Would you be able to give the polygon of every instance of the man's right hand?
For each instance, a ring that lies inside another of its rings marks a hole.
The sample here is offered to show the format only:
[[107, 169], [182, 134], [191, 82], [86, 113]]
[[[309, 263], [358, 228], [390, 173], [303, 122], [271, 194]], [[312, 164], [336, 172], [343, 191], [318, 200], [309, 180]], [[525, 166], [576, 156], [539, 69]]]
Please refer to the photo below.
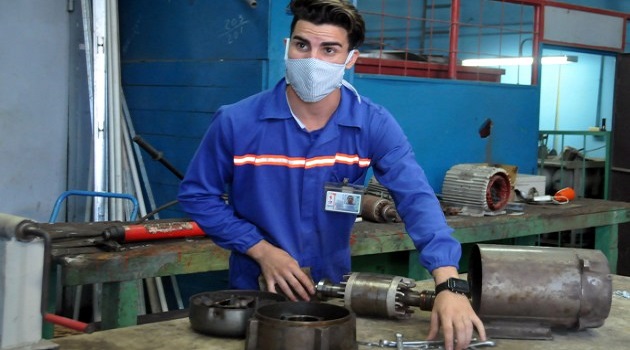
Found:
[[272, 245], [266, 241], [262, 240], [249, 249], [246, 254], [252, 258], [260, 265], [268, 292], [278, 293], [277, 286], [291, 301], [297, 301], [300, 299], [308, 301], [311, 296], [315, 294], [315, 287], [313, 282], [307, 274], [302, 271], [297, 261], [285, 251]]

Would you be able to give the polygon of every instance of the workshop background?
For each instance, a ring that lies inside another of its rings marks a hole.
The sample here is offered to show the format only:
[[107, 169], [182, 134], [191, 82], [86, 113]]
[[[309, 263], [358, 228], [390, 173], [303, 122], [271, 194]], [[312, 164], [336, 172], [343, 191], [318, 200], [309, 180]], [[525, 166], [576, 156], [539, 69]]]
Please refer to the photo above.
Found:
[[[532, 72], [531, 66], [488, 69], [490, 80], [481, 79], [480, 69], [454, 79], [430, 70], [417, 72], [409, 66], [389, 72], [368, 59], [347, 76], [360, 93], [389, 108], [405, 130], [434, 189], [439, 195], [446, 170], [457, 163], [490, 163], [516, 165], [520, 174], [538, 174], [539, 130], [573, 130], [606, 129], [613, 132], [613, 168], [609, 199], [630, 200], [630, 190], [624, 188], [630, 161], [626, 155], [629, 143], [615, 136], [615, 130], [627, 130], [628, 106], [621, 96], [627, 93], [627, 80], [618, 79], [622, 71], [628, 77], [628, 31], [611, 35], [623, 39], [620, 48], [544, 43], [534, 48], [533, 5], [547, 2], [533, 0], [516, 3], [495, 1], [462, 1], [461, 16], [462, 26], [458, 59], [489, 52], [497, 56], [515, 56], [540, 50], [543, 55], [570, 55], [578, 58], [574, 64], [541, 67], [539, 72]], [[121, 112], [134, 131], [157, 150], [176, 169], [183, 172], [217, 108], [274, 85], [283, 75], [284, 44], [291, 18], [286, 9], [287, 1], [251, 1], [239, 0], [211, 1], [121, 0], [117, 13], [120, 81], [107, 80], [122, 87], [117, 98], [125, 106]], [[0, 165], [0, 211], [46, 222], [59, 195], [69, 189], [89, 190], [94, 188], [95, 162], [92, 155], [91, 101], [98, 91], [89, 90], [90, 77], [86, 59], [82, 0], [0, 0]], [[367, 53], [390, 51], [409, 59], [408, 53], [429, 47], [437, 48], [425, 56], [430, 60], [448, 57], [450, 1], [358, 0], [356, 5], [364, 13], [368, 26], [368, 39], [361, 50]], [[141, 151], [135, 157], [143, 155], [143, 194], [152, 198], [149, 210], [174, 200], [179, 182], [177, 174]], [[596, 0], [557, 1], [600, 16], [607, 26], [606, 14], [615, 13], [626, 23], [630, 12], [630, 1]], [[58, 220], [87, 221], [91, 215], [80, 202], [74, 203]], [[479, 128], [489, 118], [493, 122], [491, 139], [479, 137]], [[160, 218], [184, 216], [175, 204], [160, 212]], [[418, 25], [413, 19], [431, 13], [433, 25]], [[620, 232], [620, 266], [629, 249]], [[409, 36], [422, 38], [423, 47], [409, 46]], [[594, 148], [604, 155], [603, 140], [596, 138]], [[130, 134], [109, 142], [129, 143]], [[562, 152], [554, 138], [554, 147], [544, 146]], [[96, 49], [109, 43], [94, 43]], [[133, 179], [118, 179], [125, 184]]]

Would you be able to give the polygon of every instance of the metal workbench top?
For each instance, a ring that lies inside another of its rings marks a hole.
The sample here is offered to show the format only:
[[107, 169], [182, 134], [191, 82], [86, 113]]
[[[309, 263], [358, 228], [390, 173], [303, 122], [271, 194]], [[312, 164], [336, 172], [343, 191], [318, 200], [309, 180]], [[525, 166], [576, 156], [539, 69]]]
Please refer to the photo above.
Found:
[[[111, 350], [116, 349], [206, 349], [243, 350], [246, 342], [241, 339], [225, 339], [198, 334], [191, 329], [188, 317], [174, 320], [109, 330], [86, 335], [76, 335], [53, 339], [62, 350], [89, 349]], [[558, 350], [605, 349], [610, 350], [627, 349], [630, 342], [630, 299], [613, 294], [611, 312], [602, 327], [577, 331], [564, 330], [553, 332], [554, 340], [521, 340], [497, 339], [495, 349], [523, 350], [550, 349]], [[395, 340], [395, 333], [401, 332], [407, 340], [422, 340], [429, 332], [429, 313], [417, 310], [410, 320], [394, 320], [357, 318], [357, 341], [377, 341], [381, 339]], [[613, 275], [613, 291], [621, 290], [630, 291], [630, 277]], [[433, 281], [420, 281], [417, 286], [419, 290], [433, 288]], [[379, 349], [360, 345], [358, 350]]]
[[[137, 315], [134, 311], [138, 302], [137, 279], [228, 269], [229, 252], [217, 246], [208, 238], [196, 238], [145, 242], [133, 245], [120, 252], [106, 252], [94, 247], [87, 252], [53, 248], [53, 262], [59, 266], [61, 286], [72, 286], [103, 282], [104, 296], [102, 304], [107, 306], [102, 312], [102, 325], [104, 329], [137, 325]], [[630, 221], [630, 203], [592, 199], [579, 199], [565, 205], [527, 205], [520, 215], [503, 215], [479, 217], [450, 216], [446, 219], [454, 230], [453, 236], [463, 243], [485, 242], [502, 239], [528, 240], [540, 234], [585, 228], [595, 228], [595, 248], [601, 250], [608, 259], [612, 274], [616, 272], [618, 249], [618, 225]], [[417, 252], [410, 238], [405, 232], [404, 224], [360, 222], [354, 226], [351, 238], [352, 255], [356, 256], [406, 251], [410, 253], [407, 277], [419, 280], [431, 277], [417, 262]], [[102, 223], [75, 224], [52, 224], [55, 229], [82, 232], [86, 230], [102, 230]], [[531, 245], [526, 241], [515, 241], [520, 245]]]

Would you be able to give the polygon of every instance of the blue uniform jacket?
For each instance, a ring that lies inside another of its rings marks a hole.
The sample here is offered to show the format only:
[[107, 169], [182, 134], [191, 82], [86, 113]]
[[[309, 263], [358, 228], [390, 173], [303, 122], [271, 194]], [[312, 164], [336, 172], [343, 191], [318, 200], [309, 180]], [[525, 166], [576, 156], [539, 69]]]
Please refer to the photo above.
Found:
[[[407, 230], [420, 253], [420, 262], [430, 271], [441, 266], [458, 266], [462, 246], [451, 236], [452, 229], [448, 226], [438, 201], [415, 157], [411, 146], [399, 125], [387, 110], [364, 97], [360, 98], [344, 85], [340, 105], [324, 128], [314, 132], [302, 130], [290, 112], [286, 96], [286, 84], [283, 78], [274, 88], [219, 109], [190, 164], [180, 188], [178, 199], [182, 207], [219, 246], [232, 251], [230, 259], [230, 283], [232, 288], [257, 289], [260, 269], [256, 262], [244, 254], [252, 246], [263, 239], [285, 250], [297, 260], [302, 267], [310, 267], [315, 282], [327, 277], [337, 284], [350, 270], [350, 233], [355, 220], [354, 214], [324, 211], [325, 182], [341, 183], [346, 178], [350, 183], [363, 185], [370, 165], [378, 181], [390, 190]], [[229, 204], [225, 203], [220, 195], [229, 192]]]

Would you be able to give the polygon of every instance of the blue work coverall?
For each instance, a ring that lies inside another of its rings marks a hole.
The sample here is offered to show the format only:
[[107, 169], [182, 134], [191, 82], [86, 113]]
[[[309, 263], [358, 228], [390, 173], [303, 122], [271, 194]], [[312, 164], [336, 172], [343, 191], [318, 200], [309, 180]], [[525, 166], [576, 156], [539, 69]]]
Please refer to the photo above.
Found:
[[[414, 155], [412, 148], [398, 123], [386, 109], [345, 86], [341, 87], [341, 103], [324, 128], [313, 132], [302, 129], [291, 113], [286, 96], [286, 83], [283, 78], [275, 87], [218, 110], [187, 170], [178, 197], [181, 206], [217, 245], [232, 251], [230, 259], [230, 288], [258, 289], [258, 278], [261, 272], [257, 263], [244, 254], [248, 249], [263, 239], [285, 250], [304, 267], [309, 267], [315, 283], [326, 277], [337, 284], [350, 271], [350, 234], [356, 215], [324, 210], [325, 183], [347, 183], [364, 185], [370, 165], [378, 181], [390, 190], [408, 232], [420, 253], [420, 263], [430, 271], [441, 266], [458, 266], [462, 247], [452, 236], [438, 201]], [[221, 197], [226, 191], [229, 195], [229, 205]]]

